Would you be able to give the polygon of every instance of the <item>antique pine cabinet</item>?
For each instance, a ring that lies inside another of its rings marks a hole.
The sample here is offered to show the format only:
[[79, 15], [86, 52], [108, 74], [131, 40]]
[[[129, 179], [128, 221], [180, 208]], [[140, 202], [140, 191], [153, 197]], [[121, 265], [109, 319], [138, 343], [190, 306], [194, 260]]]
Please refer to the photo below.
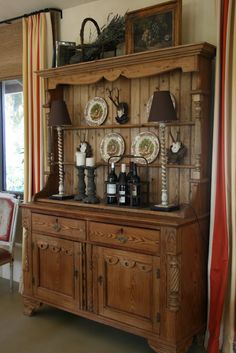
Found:
[[[169, 90], [175, 97], [178, 120], [167, 127], [166, 139], [170, 142], [169, 131], [174, 137], [179, 132], [181, 140], [187, 148], [187, 153], [181, 164], [168, 165], [169, 200], [180, 203], [180, 210], [166, 213], [151, 211], [150, 207], [140, 208], [109, 206], [102, 201], [96, 205], [87, 205], [73, 200], [57, 201], [48, 198], [57, 191], [58, 181], [56, 148], [49, 151], [49, 160], [45, 154], [45, 186], [34, 198], [33, 202], [23, 205], [23, 225], [25, 232], [23, 267], [24, 279], [24, 312], [30, 315], [39, 308], [40, 304], [45, 303], [87, 318], [145, 337], [155, 352], [185, 352], [191, 344], [193, 337], [204, 331], [206, 320], [206, 277], [209, 216], [211, 129], [210, 110], [212, 62], [216, 49], [206, 42], [128, 55], [72, 65], [41, 71], [37, 73], [44, 81], [47, 104], [43, 105], [47, 117], [52, 99], [65, 99], [73, 125], [64, 129], [64, 156], [65, 188], [67, 193], [77, 193], [78, 179], [74, 161], [75, 149], [84, 137], [91, 144], [96, 161], [96, 184], [98, 197], [103, 198], [107, 166], [102, 160], [99, 147], [102, 139], [109, 131], [118, 132], [124, 137], [128, 155], [133, 138], [141, 131], [153, 131], [159, 135], [158, 125], [147, 123], [147, 107], [150, 97], [156, 89]], [[109, 107], [108, 116], [104, 124], [97, 127], [87, 125], [84, 119], [84, 108], [88, 100], [96, 96], [104, 97]], [[120, 100], [129, 103], [129, 123], [122, 125], [115, 123], [115, 110], [107, 96], [106, 89], [115, 87], [120, 90]], [[160, 156], [148, 168], [151, 203], [160, 201]], [[140, 166], [139, 172], [142, 178], [144, 172]], [[51, 139], [57, 140], [52, 130]]]

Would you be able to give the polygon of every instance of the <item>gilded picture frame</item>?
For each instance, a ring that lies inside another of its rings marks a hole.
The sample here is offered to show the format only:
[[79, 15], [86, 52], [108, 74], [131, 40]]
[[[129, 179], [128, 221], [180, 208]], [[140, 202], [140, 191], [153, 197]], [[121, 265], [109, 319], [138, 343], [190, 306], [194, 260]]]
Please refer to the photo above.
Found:
[[152, 50], [164, 48], [172, 46], [176, 46], [181, 44], [182, 6], [182, 0], [174, 0], [152, 6], [129, 12], [126, 15], [126, 54], [130, 54], [148, 50]]

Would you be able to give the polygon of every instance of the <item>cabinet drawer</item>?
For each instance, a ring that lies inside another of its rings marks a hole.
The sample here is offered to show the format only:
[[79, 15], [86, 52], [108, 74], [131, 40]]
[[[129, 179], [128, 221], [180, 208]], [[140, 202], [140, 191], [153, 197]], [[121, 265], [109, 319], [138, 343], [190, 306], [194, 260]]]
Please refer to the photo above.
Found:
[[52, 216], [33, 213], [32, 216], [32, 230], [34, 231], [46, 233], [52, 235], [60, 236], [64, 236], [69, 238], [82, 240], [86, 239], [85, 222], [80, 220], [76, 220], [67, 218]]
[[105, 244], [109, 244], [121, 246], [125, 248], [128, 248], [141, 250], [145, 250], [149, 252], [156, 253], [160, 251], [160, 230], [154, 230], [125, 226], [94, 222], [89, 222], [89, 239], [92, 241]]

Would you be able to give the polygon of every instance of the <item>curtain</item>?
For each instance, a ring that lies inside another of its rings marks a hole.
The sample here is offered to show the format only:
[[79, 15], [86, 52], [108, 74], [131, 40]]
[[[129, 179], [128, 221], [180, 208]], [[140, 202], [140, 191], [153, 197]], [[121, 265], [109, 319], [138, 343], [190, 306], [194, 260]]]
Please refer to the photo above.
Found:
[[236, 185], [236, 125], [236, 9], [235, 0], [218, 0], [218, 36], [216, 66], [216, 80], [214, 110], [213, 162], [212, 169], [212, 187], [210, 233], [208, 273], [209, 286], [208, 299], [208, 324], [206, 337], [208, 353], [218, 353], [222, 347], [224, 353], [233, 353], [233, 344], [235, 332], [235, 283], [236, 229], [235, 225], [236, 219], [236, 210], [235, 205], [236, 197], [236, 193], [235, 189]]
[[23, 19], [23, 81], [24, 103], [25, 148], [25, 157], [24, 162], [25, 166], [24, 181], [25, 185], [24, 194], [24, 199], [27, 203], [32, 200], [32, 196], [42, 188], [43, 183], [44, 140], [45, 141], [44, 135], [46, 122], [45, 111], [42, 107], [44, 102], [44, 83], [35, 73], [35, 71], [48, 68], [52, 63], [53, 52], [52, 29], [50, 13], [40, 13]]
[[[45, 162], [45, 149], [47, 138], [47, 122], [45, 110], [43, 106], [45, 99], [45, 91], [44, 82], [36, 75], [36, 71], [52, 67], [53, 57], [53, 34], [51, 18], [53, 13], [39, 13], [23, 19], [23, 85], [24, 107], [24, 136], [25, 140], [24, 147], [24, 202], [31, 202], [33, 195], [41, 190], [43, 186], [43, 174]], [[22, 266], [23, 274], [26, 269], [25, 264], [25, 244], [27, 235], [27, 231], [23, 227]], [[23, 293], [23, 282], [21, 278], [19, 291]], [[58, 18], [58, 13], [54, 13], [54, 18]]]

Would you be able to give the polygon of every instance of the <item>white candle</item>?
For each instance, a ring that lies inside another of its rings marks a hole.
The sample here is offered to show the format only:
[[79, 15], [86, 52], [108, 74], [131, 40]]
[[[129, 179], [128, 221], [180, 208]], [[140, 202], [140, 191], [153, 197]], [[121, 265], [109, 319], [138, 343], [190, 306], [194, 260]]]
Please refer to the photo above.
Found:
[[76, 154], [76, 166], [85, 166], [86, 153], [85, 152], [81, 152], [77, 151]]
[[94, 167], [95, 165], [95, 161], [94, 157], [90, 157], [86, 158], [86, 166], [89, 167]]

